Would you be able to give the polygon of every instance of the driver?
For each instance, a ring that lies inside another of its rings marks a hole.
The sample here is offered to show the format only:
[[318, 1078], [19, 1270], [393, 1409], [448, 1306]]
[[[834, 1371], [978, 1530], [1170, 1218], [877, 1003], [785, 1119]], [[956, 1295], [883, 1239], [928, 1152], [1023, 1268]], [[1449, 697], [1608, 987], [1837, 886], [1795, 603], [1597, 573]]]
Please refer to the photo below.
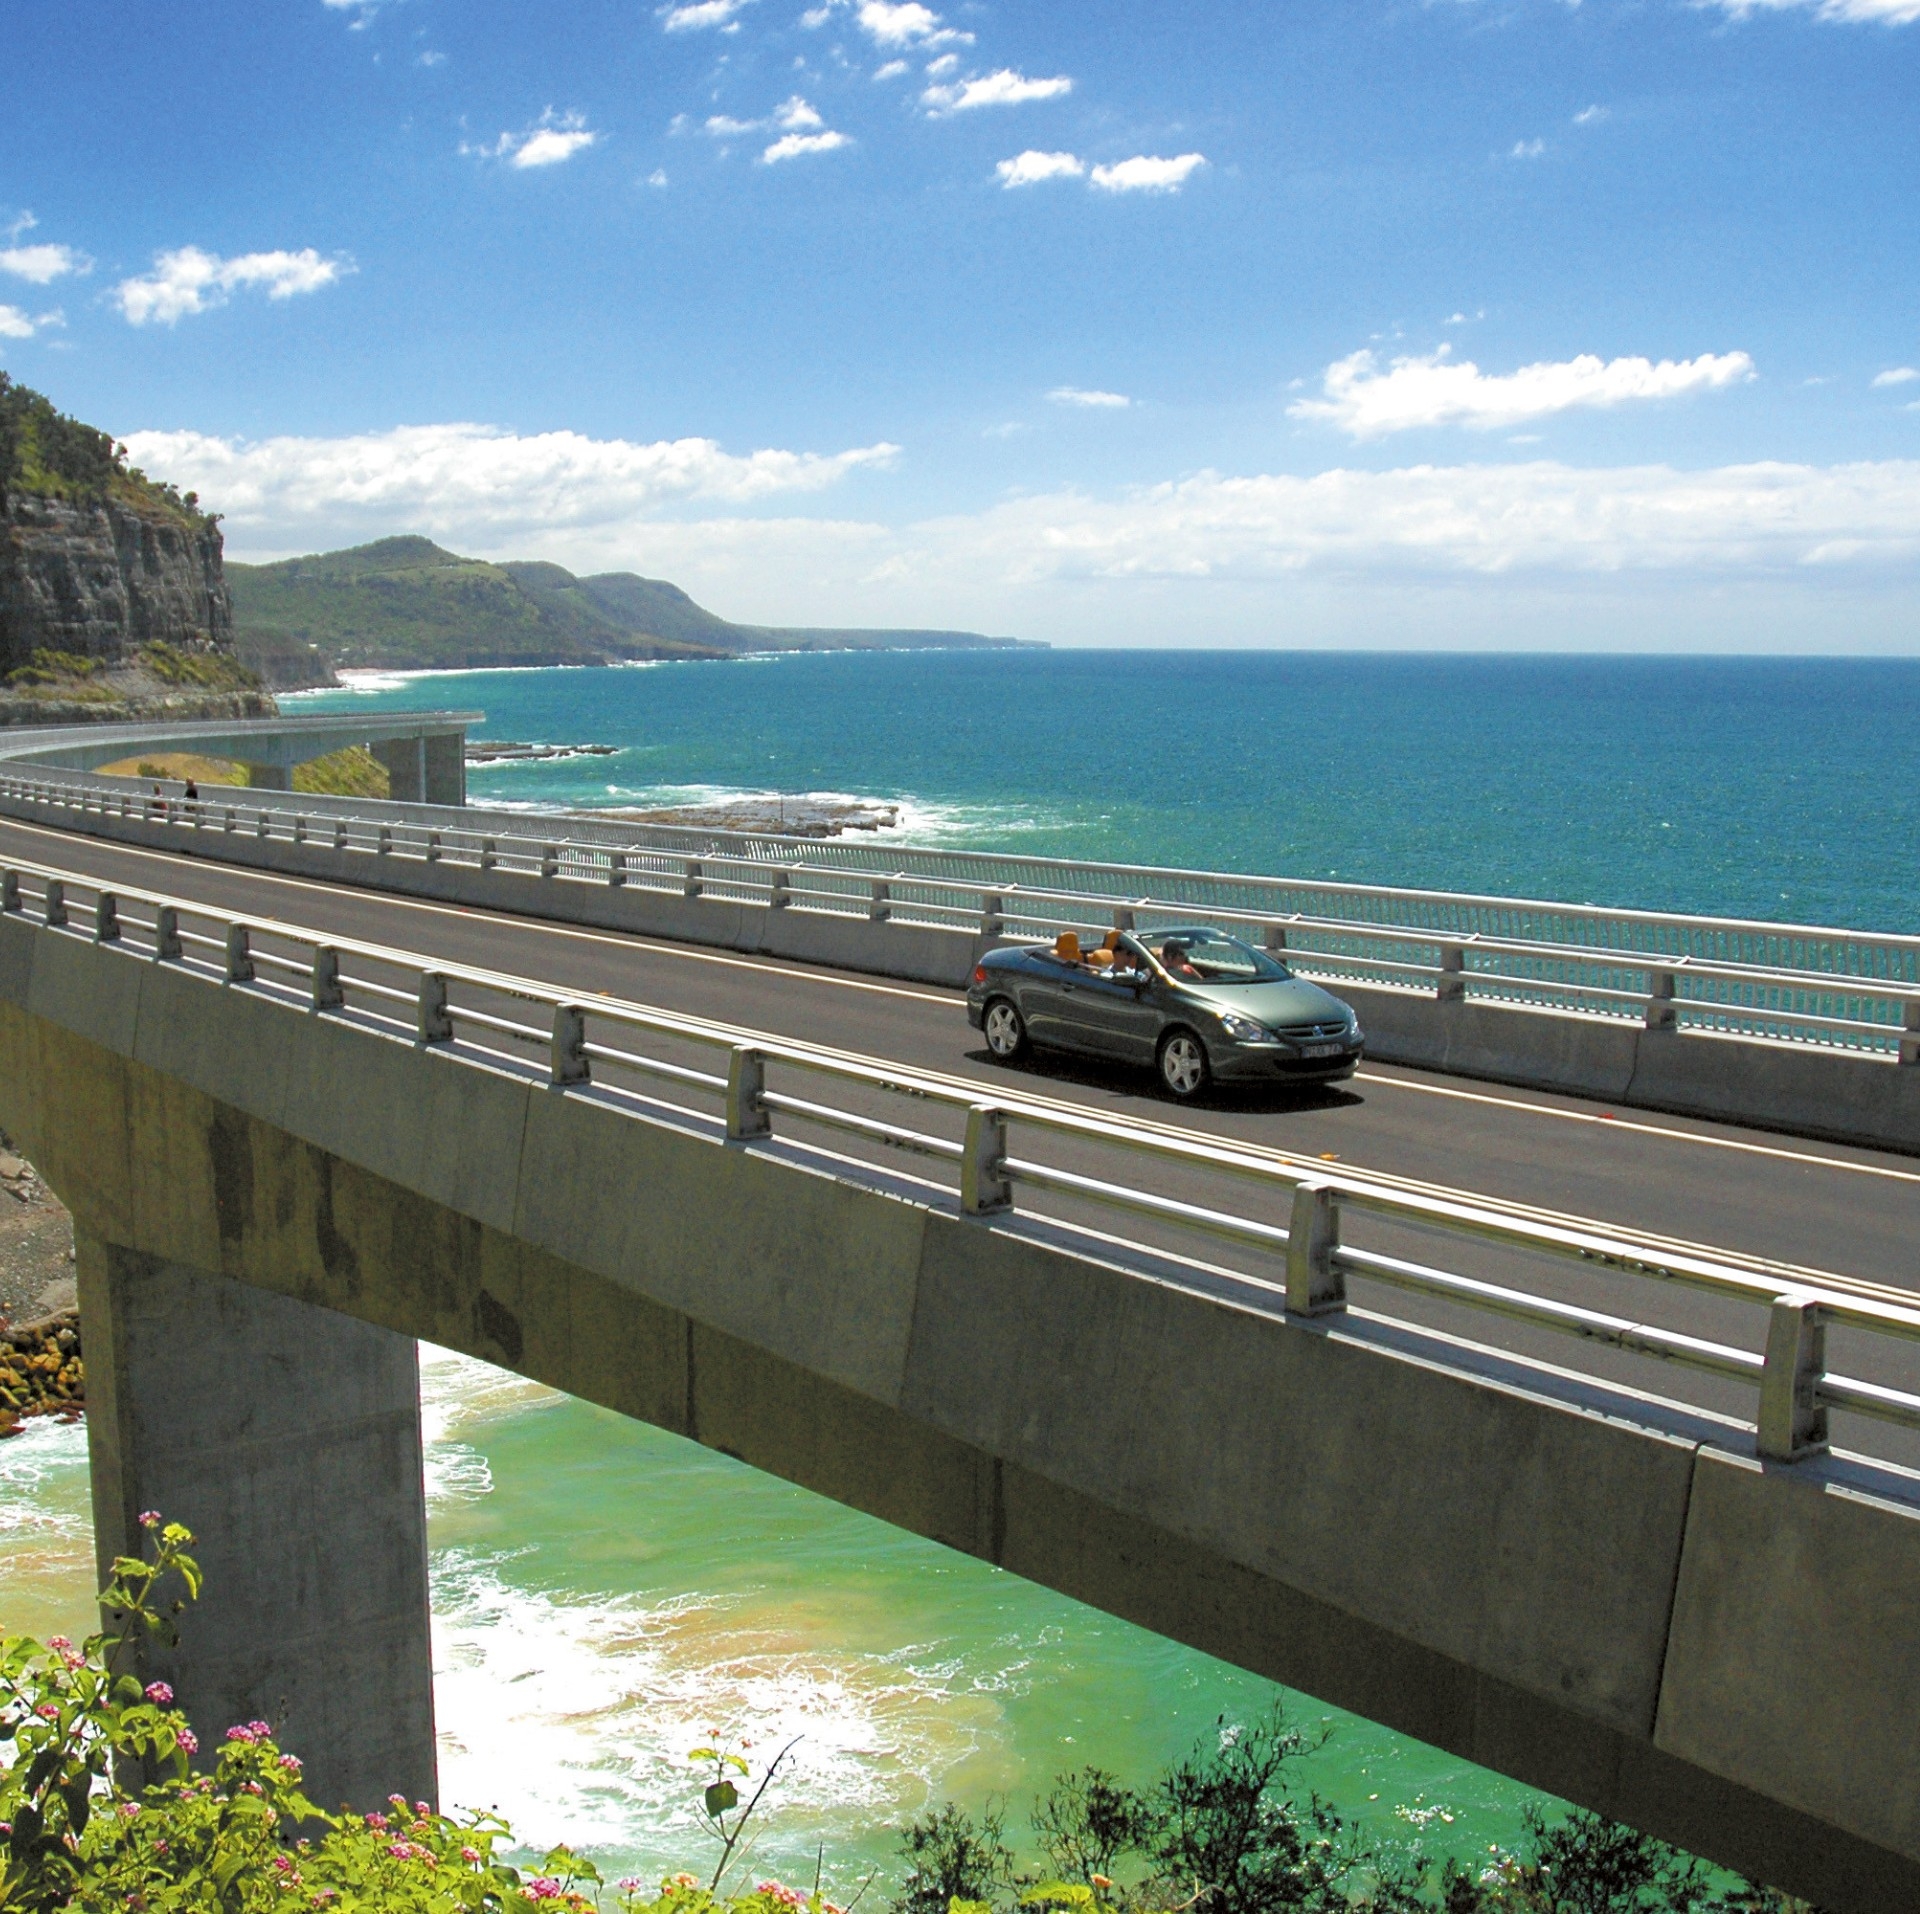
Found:
[[1178, 940], [1170, 940], [1162, 946], [1160, 956], [1162, 965], [1171, 977], [1185, 981], [1200, 981], [1200, 973], [1189, 959], [1187, 944]]

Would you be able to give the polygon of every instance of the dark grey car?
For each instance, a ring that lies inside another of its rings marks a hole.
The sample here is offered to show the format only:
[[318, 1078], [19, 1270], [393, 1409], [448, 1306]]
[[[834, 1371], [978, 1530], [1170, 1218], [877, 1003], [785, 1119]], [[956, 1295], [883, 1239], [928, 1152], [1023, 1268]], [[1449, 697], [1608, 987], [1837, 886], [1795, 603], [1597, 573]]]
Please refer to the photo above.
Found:
[[1353, 1010], [1321, 987], [1294, 975], [1279, 958], [1209, 926], [1176, 926], [1110, 937], [1096, 950], [1082, 950], [1071, 933], [1051, 945], [1005, 947], [988, 953], [974, 971], [968, 999], [969, 1019], [997, 1058], [1012, 1060], [1030, 1043], [1156, 1067], [1165, 1089], [1183, 1101], [1198, 1095], [1210, 1080], [1323, 1083], [1351, 1076], [1363, 1053], [1363, 1036]]

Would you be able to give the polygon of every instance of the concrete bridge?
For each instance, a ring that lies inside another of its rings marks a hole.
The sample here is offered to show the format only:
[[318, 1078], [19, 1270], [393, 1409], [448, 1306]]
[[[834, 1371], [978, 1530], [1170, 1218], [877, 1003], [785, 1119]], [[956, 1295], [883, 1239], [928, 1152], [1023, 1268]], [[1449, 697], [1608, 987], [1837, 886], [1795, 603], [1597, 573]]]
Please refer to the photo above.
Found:
[[[460, 1349], [665, 1428], [1845, 1910], [1920, 1905], [1920, 1480], [1901, 1460], [1919, 1414], [1909, 1161], [1396, 1072], [1300, 1112], [1221, 1107], [1178, 1129], [1149, 1115], [1119, 1079], [1012, 1080], [967, 1056], [951, 992], [236, 869], [15, 824], [0, 829], [16, 878], [0, 908], [0, 1115], [76, 1213], [89, 1351], [96, 1518], [103, 1550], [122, 1545], [140, 1506], [165, 1506], [205, 1533], [212, 1583], [176, 1672], [206, 1715], [284, 1720], [324, 1797], [431, 1792], [433, 1760], [414, 1337]], [[1673, 1240], [1676, 1220], [1729, 1242], [1717, 1252]]]
[[366, 747], [388, 772], [393, 799], [455, 808], [466, 803], [465, 742], [466, 730], [483, 718], [478, 712], [356, 713], [352, 709], [309, 716], [250, 719], [0, 728], [0, 764], [86, 771], [140, 755], [181, 752], [222, 758], [248, 766], [252, 788], [289, 791], [296, 766], [354, 746]]

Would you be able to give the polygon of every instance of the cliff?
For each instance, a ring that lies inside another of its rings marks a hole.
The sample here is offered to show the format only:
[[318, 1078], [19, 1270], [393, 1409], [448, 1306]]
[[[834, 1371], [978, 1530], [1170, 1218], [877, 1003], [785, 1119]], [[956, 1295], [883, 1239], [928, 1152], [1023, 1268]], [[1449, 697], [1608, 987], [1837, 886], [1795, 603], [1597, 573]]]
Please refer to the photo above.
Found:
[[46, 399], [0, 374], [0, 724], [271, 713], [275, 707], [234, 652], [231, 608], [217, 519], [197, 503], [125, 466], [123, 452], [108, 435], [58, 413]]

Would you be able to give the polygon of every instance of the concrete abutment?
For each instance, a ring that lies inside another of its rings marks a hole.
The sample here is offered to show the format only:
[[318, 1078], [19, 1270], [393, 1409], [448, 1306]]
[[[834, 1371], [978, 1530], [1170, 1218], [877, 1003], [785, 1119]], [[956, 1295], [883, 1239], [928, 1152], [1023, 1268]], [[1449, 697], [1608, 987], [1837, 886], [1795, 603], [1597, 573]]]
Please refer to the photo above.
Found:
[[78, 1232], [76, 1254], [88, 1363], [90, 1469], [97, 1558], [103, 1586], [114, 1556], [142, 1554], [141, 1511], [153, 1508], [191, 1528], [206, 1583], [173, 1648], [150, 1642], [143, 1653], [143, 1677], [171, 1683], [211, 1758], [227, 1726], [263, 1718], [304, 1761], [307, 1794], [321, 1807], [372, 1809], [393, 1793], [437, 1801], [424, 1498], [416, 1352], [413, 1340], [345, 1316]]

